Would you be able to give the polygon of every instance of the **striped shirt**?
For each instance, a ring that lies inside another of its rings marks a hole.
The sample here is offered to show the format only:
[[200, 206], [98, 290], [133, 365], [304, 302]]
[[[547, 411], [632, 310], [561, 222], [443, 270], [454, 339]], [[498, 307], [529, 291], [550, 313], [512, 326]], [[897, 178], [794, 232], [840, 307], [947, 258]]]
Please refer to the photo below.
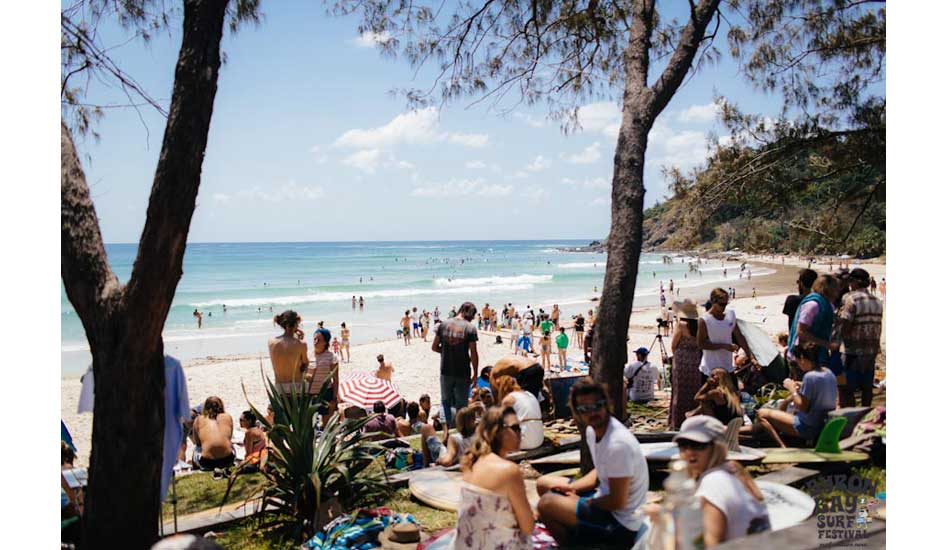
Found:
[[872, 295], [865, 288], [850, 292], [843, 297], [841, 306], [838, 312], [838, 319], [848, 322], [847, 326], [842, 327], [840, 337], [844, 345], [845, 353], [851, 355], [874, 355], [879, 352], [882, 327], [883, 306], [881, 301]]
[[328, 350], [320, 354], [316, 354], [314, 361], [311, 361], [307, 372], [307, 376], [312, 377], [309, 393], [314, 394], [319, 393], [321, 387], [324, 382], [329, 376], [334, 367], [338, 366], [338, 361], [335, 355]]

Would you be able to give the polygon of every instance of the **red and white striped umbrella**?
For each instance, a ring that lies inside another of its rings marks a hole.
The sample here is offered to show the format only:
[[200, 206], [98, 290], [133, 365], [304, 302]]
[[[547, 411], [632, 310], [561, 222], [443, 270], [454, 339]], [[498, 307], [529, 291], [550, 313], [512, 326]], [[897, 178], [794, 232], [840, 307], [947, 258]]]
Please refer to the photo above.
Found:
[[373, 373], [363, 372], [352, 372], [341, 375], [339, 397], [340, 401], [352, 404], [371, 411], [375, 401], [382, 401], [388, 409], [398, 403], [401, 398], [395, 385], [390, 381], [378, 378]]

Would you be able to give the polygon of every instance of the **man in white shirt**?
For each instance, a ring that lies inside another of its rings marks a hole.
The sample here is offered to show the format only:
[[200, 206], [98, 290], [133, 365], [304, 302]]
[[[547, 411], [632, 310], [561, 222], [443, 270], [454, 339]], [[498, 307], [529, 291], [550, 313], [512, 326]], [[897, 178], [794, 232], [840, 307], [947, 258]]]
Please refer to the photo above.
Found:
[[412, 333], [413, 337], [421, 337], [420, 315], [416, 307], [413, 307], [410, 317], [412, 325]]
[[645, 457], [635, 436], [618, 420], [611, 415], [605, 386], [585, 377], [572, 387], [570, 397], [571, 407], [586, 427], [586, 440], [595, 468], [576, 482], [561, 476], [543, 476], [537, 480], [537, 488], [540, 499], [537, 507], [540, 519], [560, 545], [606, 543], [612, 546], [631, 548], [645, 530], [642, 516], [636, 510], [645, 502], [649, 484], [649, 473]]
[[648, 360], [648, 348], [641, 347], [635, 351], [637, 360], [625, 366], [624, 371], [624, 376], [626, 383], [628, 400], [641, 404], [646, 403], [654, 399], [654, 388], [661, 389], [659, 385], [659, 369], [651, 364]]

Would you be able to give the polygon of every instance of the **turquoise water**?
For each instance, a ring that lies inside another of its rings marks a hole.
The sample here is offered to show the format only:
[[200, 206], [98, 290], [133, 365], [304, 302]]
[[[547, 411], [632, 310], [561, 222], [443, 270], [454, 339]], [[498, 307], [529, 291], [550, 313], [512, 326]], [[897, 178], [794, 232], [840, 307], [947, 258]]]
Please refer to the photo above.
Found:
[[[165, 350], [185, 360], [205, 356], [266, 353], [266, 338], [277, 333], [271, 319], [276, 313], [292, 307], [303, 317], [305, 328], [312, 330], [320, 319], [337, 335], [341, 321], [351, 327], [353, 344], [393, 337], [403, 312], [414, 307], [432, 311], [437, 305], [445, 318], [450, 309], [469, 299], [480, 308], [486, 302], [495, 307], [511, 302], [520, 309], [528, 305], [548, 311], [555, 302], [568, 314], [590, 309], [595, 286], [601, 288], [606, 258], [604, 254], [558, 252], [557, 247], [586, 245], [589, 241], [509, 241], [290, 243], [197, 243], [188, 245], [180, 282], [164, 329]], [[637, 305], [654, 304], [660, 280], [673, 279], [684, 287], [723, 279], [722, 267], [705, 267], [704, 280], [684, 279], [689, 258], [676, 258], [674, 264], [663, 264], [660, 255], [643, 254], [637, 288]], [[84, 330], [62, 289], [62, 375], [69, 376], [80, 374], [91, 361]], [[128, 244], [106, 245], [110, 264], [122, 282], [129, 277], [137, 246]], [[352, 296], [363, 297], [367, 306], [361, 311], [351, 306]], [[197, 307], [204, 315], [201, 330], [192, 314]], [[730, 266], [729, 278], [735, 278], [738, 266]]]

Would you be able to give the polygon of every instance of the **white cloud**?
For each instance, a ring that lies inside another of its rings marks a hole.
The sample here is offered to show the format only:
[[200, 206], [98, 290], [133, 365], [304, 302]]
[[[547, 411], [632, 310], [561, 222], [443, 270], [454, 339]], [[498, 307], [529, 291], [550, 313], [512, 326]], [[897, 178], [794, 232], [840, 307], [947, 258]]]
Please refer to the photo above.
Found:
[[381, 151], [377, 149], [360, 150], [350, 155], [343, 159], [343, 164], [353, 167], [367, 174], [375, 174], [381, 159]]
[[578, 109], [578, 120], [584, 132], [602, 132], [606, 137], [615, 138], [619, 132], [621, 117], [621, 112], [618, 106], [614, 102], [605, 101], [588, 104], [583, 106]]
[[600, 206], [607, 205], [610, 203], [610, 199], [608, 198], [599, 197], [594, 199], [590, 202], [590, 206]]
[[679, 112], [678, 119], [681, 122], [687, 123], [710, 122], [716, 119], [718, 112], [718, 105], [714, 102], [703, 105], [693, 105]]
[[469, 134], [451, 133], [446, 135], [450, 143], [461, 145], [472, 148], [478, 148], [485, 147], [488, 143], [488, 136], [484, 134]]
[[488, 136], [483, 134], [466, 134], [442, 132], [439, 128], [438, 113], [435, 106], [423, 109], [400, 114], [384, 125], [374, 128], [348, 130], [334, 142], [334, 146], [368, 149], [373, 148], [383, 148], [401, 144], [429, 144], [446, 141], [468, 147], [479, 148], [488, 145]]
[[230, 196], [226, 194], [222, 193], [215, 193], [212, 197], [214, 201], [221, 202], [226, 202], [230, 201]]
[[283, 184], [276, 188], [272, 187], [265, 189], [260, 186], [253, 186], [252, 188], [239, 191], [235, 195], [236, 198], [252, 201], [283, 202], [305, 200], [314, 200], [323, 197], [325, 193], [321, 186], [305, 186], [297, 184], [294, 180], [292, 180]]
[[560, 155], [561, 159], [573, 164], [590, 164], [595, 162], [601, 158], [600, 147], [600, 142], [595, 142], [577, 154], [565, 154], [563, 153]]
[[607, 190], [611, 188], [611, 183], [607, 178], [601, 177], [597, 177], [593, 178], [587, 178], [583, 180], [576, 180], [569, 178], [562, 178], [561, 182], [574, 187], [595, 190]]
[[376, 33], [371, 31], [365, 31], [356, 38], [347, 41], [351, 44], [361, 48], [372, 48], [378, 44], [385, 43], [392, 39], [392, 37], [386, 30], [380, 33]]
[[521, 192], [521, 196], [526, 198], [530, 201], [536, 202], [540, 201], [544, 199], [548, 196], [548, 191], [541, 186], [534, 185], [525, 189]]
[[453, 178], [445, 183], [431, 183], [414, 188], [411, 193], [412, 196], [430, 198], [454, 198], [464, 196], [498, 197], [509, 195], [514, 188], [510, 185], [492, 184], [486, 185], [484, 179]]
[[525, 166], [525, 169], [529, 171], [536, 172], [541, 171], [550, 167], [551, 163], [550, 159], [545, 158], [543, 155], [538, 155], [532, 162]]
[[651, 131], [648, 138], [650, 144], [647, 150], [647, 166], [662, 166], [677, 167], [683, 170], [688, 170], [705, 161], [708, 155], [708, 147], [705, 134], [695, 130], [676, 131], [671, 128], [662, 120], [658, 120]]
[[523, 121], [530, 126], [536, 128], [541, 128], [547, 126], [548, 124], [546, 120], [533, 117], [532, 115], [519, 112], [514, 112], [513, 117]]
[[414, 164], [407, 161], [401, 160], [397, 160], [392, 158], [383, 165], [387, 168], [394, 168], [407, 170], [411, 170], [415, 168]]
[[488, 167], [483, 161], [477, 160], [469, 161], [465, 162], [465, 168], [470, 169], [482, 169]]

